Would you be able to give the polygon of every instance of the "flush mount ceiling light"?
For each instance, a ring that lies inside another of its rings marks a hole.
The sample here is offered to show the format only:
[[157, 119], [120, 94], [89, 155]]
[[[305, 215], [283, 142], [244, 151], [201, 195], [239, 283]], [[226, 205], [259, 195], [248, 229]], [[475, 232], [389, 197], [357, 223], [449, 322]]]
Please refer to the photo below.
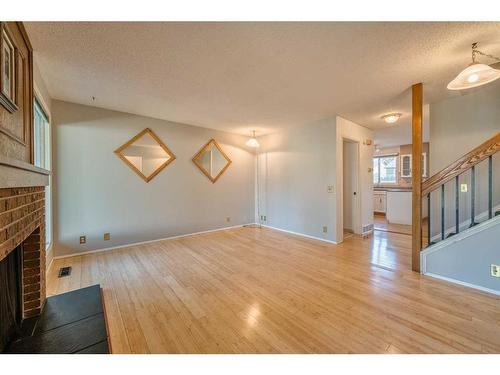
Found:
[[390, 113], [381, 117], [381, 119], [390, 124], [397, 122], [401, 116], [401, 113]]
[[246, 145], [253, 148], [257, 148], [261, 146], [260, 145], [255, 136], [255, 131], [253, 131], [253, 135], [246, 143]]
[[472, 63], [458, 74], [446, 87], [450, 90], [462, 90], [477, 87], [494, 81], [500, 77], [500, 70], [495, 69], [488, 65], [480, 63], [475, 59], [477, 54], [499, 61], [500, 59], [494, 56], [483, 53], [477, 49], [477, 43], [472, 43]]

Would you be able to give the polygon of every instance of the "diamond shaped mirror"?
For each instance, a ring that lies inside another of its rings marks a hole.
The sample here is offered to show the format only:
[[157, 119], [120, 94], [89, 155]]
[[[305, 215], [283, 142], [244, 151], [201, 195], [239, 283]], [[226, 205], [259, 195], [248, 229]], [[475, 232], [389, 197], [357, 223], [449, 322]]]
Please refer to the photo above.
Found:
[[164, 168], [173, 161], [176, 157], [151, 129], [146, 128], [115, 151], [119, 158], [123, 160], [127, 165], [145, 181], [148, 182], [153, 178]]
[[198, 168], [214, 183], [216, 182], [219, 177], [223, 174], [232, 162], [219, 145], [213, 138], [207, 143], [206, 143], [192, 159]]

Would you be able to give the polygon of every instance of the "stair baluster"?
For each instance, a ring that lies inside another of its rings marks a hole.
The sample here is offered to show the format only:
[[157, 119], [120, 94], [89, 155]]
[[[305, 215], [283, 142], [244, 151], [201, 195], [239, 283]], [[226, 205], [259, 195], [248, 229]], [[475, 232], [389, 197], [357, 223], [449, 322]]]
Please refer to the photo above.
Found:
[[[430, 246], [439, 241], [460, 233], [461, 229], [460, 216], [460, 209], [465, 209], [467, 207], [460, 207], [460, 196], [461, 192], [460, 177], [470, 170], [470, 228], [483, 222], [482, 218], [488, 217], [488, 220], [500, 215], [500, 210], [494, 208], [493, 192], [493, 155], [500, 151], [500, 133], [498, 133], [454, 162], [423, 182], [421, 192], [422, 198], [427, 197], [427, 206], [428, 210], [427, 221], [427, 225], [428, 237], [427, 246]], [[450, 202], [446, 202], [446, 191], [445, 187], [446, 183], [454, 179], [455, 181], [455, 223], [450, 227], [446, 227], [446, 205], [451, 203], [453, 196], [448, 197]], [[478, 169], [475, 167], [484, 161], [486, 164], [486, 158], [488, 171], [487, 184], [487, 193], [488, 205], [487, 209], [482, 205], [486, 202], [480, 198], [484, 196], [483, 188], [485, 191], [482, 174], [483, 169]], [[440, 189], [440, 197], [441, 203], [440, 210], [435, 208], [434, 216], [432, 215], [431, 198], [431, 193]], [[438, 239], [433, 241], [432, 230], [432, 225], [439, 214], [441, 221], [440, 229], [436, 224], [434, 228], [435, 234]], [[478, 201], [476, 202], [476, 189], [480, 189], [478, 196]], [[476, 185], [476, 180], [478, 177], [482, 180]], [[476, 172], [482, 173], [476, 176]], [[477, 222], [476, 219], [482, 219]], [[463, 193], [467, 192], [466, 188]]]
[[444, 240], [445, 238], [445, 185], [441, 185], [441, 239]]
[[455, 179], [456, 184], [455, 185], [455, 234], [458, 234], [459, 232], [459, 176], [457, 175]]
[[493, 162], [492, 155], [490, 155], [488, 159], [488, 216], [490, 220], [493, 216], [493, 185], [492, 166]]
[[472, 166], [471, 171], [471, 222], [470, 227], [472, 227], [476, 225], [475, 220], [475, 166]]

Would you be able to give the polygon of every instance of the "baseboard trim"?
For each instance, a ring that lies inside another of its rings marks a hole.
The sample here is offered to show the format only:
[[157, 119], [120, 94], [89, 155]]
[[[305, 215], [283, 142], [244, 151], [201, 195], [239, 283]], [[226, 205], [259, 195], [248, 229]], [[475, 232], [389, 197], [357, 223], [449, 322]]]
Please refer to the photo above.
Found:
[[105, 248], [98, 249], [58, 256], [53, 256], [51, 263], [56, 259], [61, 259], [103, 252], [135, 246], [152, 243], [168, 240], [171, 240], [186, 237], [194, 236], [209, 233], [243, 227], [250, 225], [254, 225], [255, 223], [244, 224], [225, 227], [209, 230], [191, 233], [173, 236], [157, 239], [126, 244]]
[[271, 226], [262, 224], [261, 226], [266, 228], [275, 230], [290, 234], [291, 234], [316, 240], [329, 243], [332, 244], [338, 245], [338, 243], [334, 241], [320, 238], [318, 237], [308, 235], [301, 233], [291, 231]]
[[485, 292], [496, 295], [500, 296], [500, 291], [495, 290], [472, 284], [462, 281], [431, 273], [424, 273], [425, 276], [429, 276], [438, 279], [452, 283], [467, 287]]

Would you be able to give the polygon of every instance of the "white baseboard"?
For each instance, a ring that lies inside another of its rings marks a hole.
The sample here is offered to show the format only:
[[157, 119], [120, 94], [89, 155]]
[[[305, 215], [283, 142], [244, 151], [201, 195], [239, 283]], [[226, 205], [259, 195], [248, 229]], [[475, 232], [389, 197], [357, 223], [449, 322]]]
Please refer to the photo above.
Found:
[[238, 225], [219, 228], [216, 229], [197, 232], [179, 235], [157, 239], [139, 242], [132, 243], [110, 247], [86, 251], [84, 252], [78, 252], [70, 254], [58, 256], [54, 256], [51, 260], [57, 259], [61, 259], [90, 254], [109, 251], [134, 246], [152, 243], [161, 241], [170, 240], [186, 237], [226, 230], [230, 229], [239, 228], [250, 225], [254, 225], [256, 223], [250, 223]]
[[338, 243], [334, 241], [321, 238], [304, 234], [283, 229], [267, 225], [261, 224], [263, 228], [264, 227], [267, 228], [272, 229], [286, 233], [304, 237], [325, 242], [332, 244], [338, 245]]
[[445, 281], [474, 289], [500, 296], [500, 291], [492, 289], [487, 288], [473, 284], [447, 277], [431, 273], [426, 273], [423, 275], [428, 276]]

